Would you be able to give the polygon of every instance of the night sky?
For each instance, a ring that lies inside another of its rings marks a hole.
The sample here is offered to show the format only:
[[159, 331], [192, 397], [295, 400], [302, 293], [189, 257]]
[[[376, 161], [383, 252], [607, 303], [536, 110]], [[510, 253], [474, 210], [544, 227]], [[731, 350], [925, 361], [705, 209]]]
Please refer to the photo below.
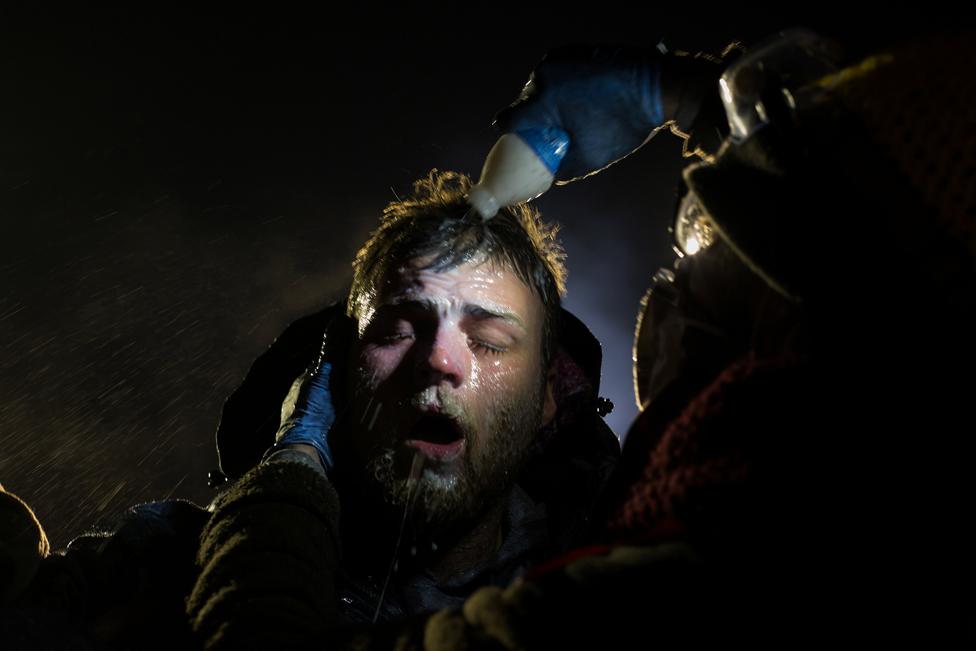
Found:
[[[141, 501], [177, 496], [207, 503], [206, 474], [217, 465], [213, 437], [222, 403], [255, 358], [288, 323], [337, 299], [350, 278], [350, 261], [387, 203], [434, 167], [476, 174], [497, 135], [491, 128], [492, 114], [515, 98], [533, 66], [551, 46], [574, 42], [652, 44], [663, 35], [690, 49], [716, 49], [730, 38], [755, 36], [777, 27], [722, 20], [694, 29], [684, 22], [648, 31], [653, 12], [584, 21], [589, 28], [506, 30], [493, 38], [470, 36], [463, 28], [367, 31], [355, 22], [327, 27], [313, 21], [112, 21], [21, 27], [5, 22], [0, 60], [0, 483], [32, 504], [55, 545]], [[556, 189], [537, 202], [546, 219], [560, 223], [570, 271], [566, 305], [591, 327], [604, 349], [602, 394], [616, 403], [608, 422], [621, 437], [636, 412], [631, 389], [630, 342], [638, 301], [655, 269], [673, 260], [667, 231], [680, 167], [680, 142], [664, 133], [629, 160], [586, 182]]]

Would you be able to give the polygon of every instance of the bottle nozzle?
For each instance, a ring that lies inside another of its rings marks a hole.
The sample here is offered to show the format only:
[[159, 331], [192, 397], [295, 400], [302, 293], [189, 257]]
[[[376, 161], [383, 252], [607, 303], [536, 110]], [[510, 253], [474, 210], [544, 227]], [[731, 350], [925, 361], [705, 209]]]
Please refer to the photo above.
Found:
[[479, 182], [469, 192], [468, 201], [485, 221], [494, 217], [501, 208], [534, 199], [549, 189], [554, 181], [556, 172], [568, 149], [569, 135], [558, 129], [540, 130], [530, 130], [505, 134], [497, 141], [487, 156]]
[[496, 215], [500, 208], [498, 201], [495, 196], [484, 184], [484, 177], [477, 185], [473, 186], [470, 191], [468, 197], [468, 202], [481, 217], [484, 221], [490, 219]]

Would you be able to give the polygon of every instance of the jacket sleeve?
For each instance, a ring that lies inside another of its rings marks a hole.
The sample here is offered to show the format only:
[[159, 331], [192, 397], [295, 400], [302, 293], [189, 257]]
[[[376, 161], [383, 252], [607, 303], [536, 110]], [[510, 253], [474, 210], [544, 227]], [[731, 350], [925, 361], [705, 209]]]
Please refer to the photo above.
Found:
[[213, 515], [203, 530], [196, 562], [199, 573], [186, 605], [193, 630], [207, 649], [305, 646], [321, 637], [336, 622], [335, 577], [339, 551], [338, 526], [339, 498], [323, 473], [297, 455], [279, 454], [251, 470], [215, 502]]

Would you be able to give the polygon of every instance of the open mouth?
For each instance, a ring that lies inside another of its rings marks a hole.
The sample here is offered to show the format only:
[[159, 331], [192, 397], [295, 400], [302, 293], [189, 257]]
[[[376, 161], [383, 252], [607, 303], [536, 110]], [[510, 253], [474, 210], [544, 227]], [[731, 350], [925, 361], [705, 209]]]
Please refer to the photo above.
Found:
[[433, 459], [447, 461], [457, 457], [463, 449], [465, 440], [457, 421], [447, 416], [436, 413], [424, 413], [407, 435], [404, 443]]

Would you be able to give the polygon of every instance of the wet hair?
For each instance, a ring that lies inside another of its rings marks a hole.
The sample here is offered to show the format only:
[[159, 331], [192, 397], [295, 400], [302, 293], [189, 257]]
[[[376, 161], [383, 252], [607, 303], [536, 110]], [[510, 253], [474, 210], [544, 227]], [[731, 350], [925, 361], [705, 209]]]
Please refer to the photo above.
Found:
[[358, 319], [371, 300], [375, 298], [392, 270], [408, 261], [420, 258], [429, 259], [423, 269], [442, 272], [475, 260], [499, 264], [509, 269], [539, 297], [544, 307], [544, 318], [542, 335], [544, 371], [548, 365], [558, 332], [561, 297], [565, 292], [564, 250], [556, 239], [558, 226], [543, 222], [538, 211], [525, 204], [504, 208], [493, 218], [486, 221], [469, 208], [466, 198], [472, 184], [468, 176], [453, 172], [440, 172], [434, 169], [426, 177], [416, 181], [411, 195], [391, 203], [385, 208], [379, 225], [356, 255], [353, 264], [354, 275], [347, 305], [348, 316]]

